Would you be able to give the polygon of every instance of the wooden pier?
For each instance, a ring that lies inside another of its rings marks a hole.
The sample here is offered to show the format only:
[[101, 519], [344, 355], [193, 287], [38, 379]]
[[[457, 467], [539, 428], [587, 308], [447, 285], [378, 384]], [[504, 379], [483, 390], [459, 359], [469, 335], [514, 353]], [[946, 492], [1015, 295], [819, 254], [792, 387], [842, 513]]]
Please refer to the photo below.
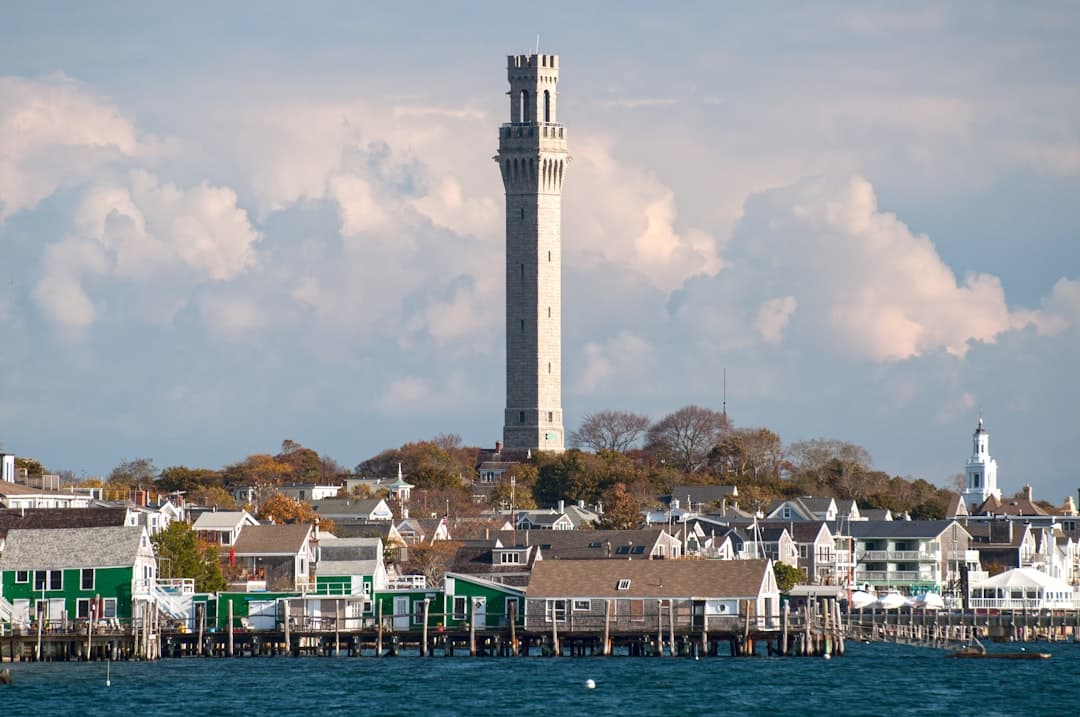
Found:
[[745, 614], [733, 617], [728, 627], [706, 631], [670, 613], [665, 620], [630, 631], [603, 629], [570, 629], [557, 623], [544, 630], [525, 630], [513, 619], [496, 629], [471, 626], [449, 630], [427, 628], [428, 621], [412, 630], [392, 630], [395, 615], [384, 615], [359, 629], [342, 629], [335, 620], [297, 626], [285, 616], [274, 629], [260, 630], [245, 628], [216, 631], [201, 624], [195, 629], [170, 627], [154, 614], [127, 626], [83, 623], [62, 631], [14, 630], [0, 637], [0, 657], [6, 661], [61, 660], [134, 660], [189, 657], [302, 656], [389, 657], [401, 655], [436, 656], [597, 656], [606, 655], [688, 657], [776, 655], [843, 655], [847, 627], [837, 603], [831, 600], [793, 612], [785, 607], [780, 619], [767, 622]]

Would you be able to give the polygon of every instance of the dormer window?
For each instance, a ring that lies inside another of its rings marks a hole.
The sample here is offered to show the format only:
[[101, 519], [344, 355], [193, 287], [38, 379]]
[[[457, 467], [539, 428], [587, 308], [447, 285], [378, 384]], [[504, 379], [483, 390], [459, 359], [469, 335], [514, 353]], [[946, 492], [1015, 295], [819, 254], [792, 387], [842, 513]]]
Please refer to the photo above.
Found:
[[627, 591], [630, 589], [631, 579], [619, 579], [617, 586], [617, 591]]

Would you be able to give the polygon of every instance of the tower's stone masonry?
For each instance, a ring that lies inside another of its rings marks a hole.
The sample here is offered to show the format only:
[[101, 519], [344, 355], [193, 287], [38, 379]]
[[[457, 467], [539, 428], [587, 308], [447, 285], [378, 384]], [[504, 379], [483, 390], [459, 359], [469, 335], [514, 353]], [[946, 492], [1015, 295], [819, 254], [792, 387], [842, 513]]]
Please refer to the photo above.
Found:
[[564, 450], [564, 433], [561, 403], [561, 191], [567, 160], [566, 129], [556, 122], [558, 55], [511, 55], [508, 59], [510, 122], [501, 125], [497, 160], [504, 181], [506, 208], [506, 396], [503, 437], [505, 447], [558, 451]]

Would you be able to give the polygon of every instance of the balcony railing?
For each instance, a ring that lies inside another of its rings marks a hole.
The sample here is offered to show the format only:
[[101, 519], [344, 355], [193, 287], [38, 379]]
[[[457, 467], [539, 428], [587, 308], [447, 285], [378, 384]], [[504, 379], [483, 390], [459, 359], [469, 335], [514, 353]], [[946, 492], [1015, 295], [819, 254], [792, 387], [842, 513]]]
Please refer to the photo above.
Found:
[[939, 554], [925, 551], [889, 550], [867, 550], [859, 555], [859, 559], [865, 561], [919, 562], [923, 562], [927, 561], [936, 562], [942, 558]]
[[928, 573], [917, 571], [868, 571], [860, 570], [855, 573], [855, 583], [870, 582], [868, 583], [886, 584], [910, 582], [937, 582], [937, 575], [933, 573]]

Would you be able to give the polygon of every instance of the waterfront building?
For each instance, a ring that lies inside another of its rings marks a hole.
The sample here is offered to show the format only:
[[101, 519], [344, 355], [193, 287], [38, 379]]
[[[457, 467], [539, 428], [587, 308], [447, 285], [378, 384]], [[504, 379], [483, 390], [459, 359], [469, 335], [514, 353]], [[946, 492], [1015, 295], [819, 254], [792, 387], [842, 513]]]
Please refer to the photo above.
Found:
[[543, 560], [536, 563], [526, 594], [525, 629], [551, 630], [553, 622], [559, 634], [603, 631], [606, 624], [612, 631], [656, 633], [661, 622], [670, 625], [669, 616], [674, 617], [676, 627], [693, 627], [700, 630], [733, 629], [740, 620], [740, 604], [748, 607], [748, 617], [763, 629], [777, 627], [779, 618], [779, 592], [770, 560], [705, 560], [683, 561], [646, 560]]
[[215, 545], [226, 546], [231, 546], [235, 544], [245, 526], [254, 526], [260, 524], [251, 514], [244, 510], [238, 511], [206, 511], [199, 514], [192, 526], [198, 537]]
[[960, 576], [964, 569], [974, 572], [979, 571], [979, 552], [973, 548], [971, 533], [955, 520], [915, 520], [911, 521], [854, 521], [847, 525], [855, 553], [854, 583], [860, 586], [867, 585], [877, 588], [895, 587], [914, 593], [924, 592], [930, 590], [940, 592], [959, 585]]
[[157, 564], [147, 531], [142, 526], [112, 526], [104, 527], [38, 529], [13, 529], [8, 532], [3, 553], [0, 557], [0, 591], [13, 624], [28, 624], [33, 615], [62, 630], [71, 620], [127, 620], [133, 616], [133, 605], [136, 600], [154, 601], [156, 594]]
[[314, 526], [309, 524], [296, 524], [274, 525], [246, 525], [233, 545], [221, 557], [225, 565], [223, 570], [234, 583], [242, 583], [247, 590], [300, 590], [310, 583], [315, 556], [313, 544]]
[[507, 449], [529, 449], [561, 452], [565, 447], [561, 395], [561, 196], [564, 174], [568, 162], [566, 129], [557, 121], [559, 58], [556, 54], [509, 55], [507, 73], [510, 86], [510, 120], [499, 128], [499, 149], [495, 159], [499, 165], [505, 192], [506, 252], [505, 280], [506, 388], [503, 441]]

